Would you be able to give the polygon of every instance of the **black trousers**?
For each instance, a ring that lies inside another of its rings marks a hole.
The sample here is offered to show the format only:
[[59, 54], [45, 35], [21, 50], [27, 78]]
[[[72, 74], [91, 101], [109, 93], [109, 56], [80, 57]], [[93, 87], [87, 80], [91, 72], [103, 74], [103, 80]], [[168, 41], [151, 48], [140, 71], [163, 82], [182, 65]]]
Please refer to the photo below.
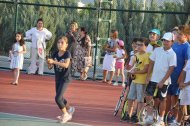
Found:
[[56, 92], [55, 101], [60, 109], [62, 109], [66, 106], [67, 102], [67, 100], [63, 97], [65, 96], [63, 96], [70, 82], [71, 81], [60, 80], [62, 81], [56, 81], [56, 86], [55, 84], [56, 88], [55, 86], [56, 90]]

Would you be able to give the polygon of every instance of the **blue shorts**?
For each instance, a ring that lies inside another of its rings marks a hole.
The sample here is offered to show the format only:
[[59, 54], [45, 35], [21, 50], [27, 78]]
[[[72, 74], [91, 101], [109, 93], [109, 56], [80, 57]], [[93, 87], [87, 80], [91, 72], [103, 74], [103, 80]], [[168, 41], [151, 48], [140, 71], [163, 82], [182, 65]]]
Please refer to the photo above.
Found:
[[168, 95], [174, 96], [178, 96], [180, 92], [179, 85], [177, 84], [170, 84], [169, 88], [168, 89]]

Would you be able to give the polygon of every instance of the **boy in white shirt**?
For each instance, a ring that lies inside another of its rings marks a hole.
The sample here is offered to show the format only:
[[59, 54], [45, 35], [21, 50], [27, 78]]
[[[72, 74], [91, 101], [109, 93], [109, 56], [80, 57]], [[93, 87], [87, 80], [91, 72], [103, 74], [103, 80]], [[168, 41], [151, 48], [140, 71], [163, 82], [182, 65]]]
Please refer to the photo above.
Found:
[[[164, 125], [164, 121], [163, 121], [165, 113], [166, 103], [166, 98], [168, 87], [171, 83], [171, 79], [170, 76], [173, 71], [177, 61], [176, 60], [176, 55], [172, 48], [171, 47], [173, 43], [173, 34], [170, 32], [166, 33], [165, 33], [162, 39], [163, 43], [163, 47], [159, 47], [155, 49], [150, 57], [150, 62], [148, 71], [147, 76], [146, 82], [148, 85], [146, 89], [146, 95], [147, 93], [146, 100], [147, 101], [148, 101], [152, 99], [154, 95], [156, 88], [158, 88], [158, 91], [155, 98], [160, 100], [159, 110], [159, 117], [157, 122], [152, 125], [157, 126], [159, 126]], [[153, 123], [153, 117], [150, 116], [150, 110], [148, 113], [148, 117], [146, 118], [144, 123], [146, 124], [150, 124]], [[151, 73], [152, 71], [152, 75], [151, 77]]]

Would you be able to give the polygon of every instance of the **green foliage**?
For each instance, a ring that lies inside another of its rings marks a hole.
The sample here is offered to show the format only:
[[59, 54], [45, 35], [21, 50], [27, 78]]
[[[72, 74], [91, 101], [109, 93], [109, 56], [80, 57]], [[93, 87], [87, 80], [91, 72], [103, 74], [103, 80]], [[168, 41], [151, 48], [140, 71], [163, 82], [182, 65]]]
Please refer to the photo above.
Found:
[[[130, 49], [131, 42], [134, 37], [148, 37], [148, 31], [154, 28], [156, 28], [160, 29], [162, 34], [167, 31], [171, 29], [175, 26], [182, 24], [189, 23], [190, 19], [189, 15], [166, 14], [152, 13], [146, 13], [126, 12], [118, 12], [117, 16], [119, 16], [119, 18], [117, 18], [117, 22], [121, 22], [117, 24], [119, 24], [119, 29], [121, 29], [123, 25], [124, 33], [123, 31], [122, 35], [125, 34], [126, 40], [127, 50], [131, 50]], [[178, 1], [176, 0], [175, 2], [169, 1], [165, 1], [162, 3], [158, 3], [161, 1], [157, 0], [123, 0], [122, 3], [124, 4], [118, 4], [118, 8], [123, 8], [129, 10], [135, 10], [160, 11], [167, 12], [167, 11], [174, 12], [190, 12], [189, 9], [190, 3], [188, 0]], [[121, 2], [121, 0], [117, 0], [117, 3]]]
[[[60, 35], [64, 35], [66, 31], [68, 31], [70, 23], [74, 21], [78, 22], [79, 26], [83, 26], [87, 28], [89, 35], [91, 36], [92, 42], [95, 42], [95, 38], [97, 37], [97, 33], [101, 37], [106, 37], [109, 35], [108, 30], [108, 23], [99, 23], [99, 34], [97, 31], [97, 24], [98, 18], [97, 10], [90, 10], [86, 9], [78, 11], [77, 9], [54, 7], [39, 6], [29, 5], [18, 5], [17, 30], [24, 33], [32, 27], [36, 26], [36, 22], [38, 18], [43, 18], [45, 27], [52, 32], [53, 36], [51, 40], [47, 43], [47, 51], [55, 48], [54, 44]], [[112, 23], [110, 28], [119, 30], [119, 38], [124, 40], [126, 43], [127, 50], [130, 50], [131, 40], [135, 37], [141, 37], [139, 36], [148, 37], [147, 32], [153, 28], [159, 28], [162, 33], [168, 31], [172, 28], [177, 25], [190, 23], [190, 16], [188, 15], [171, 14], [149, 13], [125, 12], [117, 12], [113, 11], [111, 14]], [[184, 12], [190, 12], [190, 0], [185, 0], [165, 1], [161, 3], [157, 2], [160, 0], [113, 0], [114, 2], [112, 8], [116, 9], [139, 10], [163, 11]], [[15, 13], [15, 5], [6, 3], [0, 3], [0, 9], [1, 7], [0, 16], [0, 54], [8, 52], [11, 46], [14, 41]], [[78, 6], [77, 5], [78, 0], [19, 0], [20, 2], [31, 3], [36, 3], [52, 5]], [[109, 11], [101, 11], [100, 16], [103, 19], [109, 19]], [[88, 7], [98, 7], [99, 1], [100, 0], [96, 0], [94, 4], [91, 3], [86, 5]], [[102, 8], [109, 8], [109, 4], [102, 4]], [[105, 43], [105, 41], [101, 41], [100, 45]]]

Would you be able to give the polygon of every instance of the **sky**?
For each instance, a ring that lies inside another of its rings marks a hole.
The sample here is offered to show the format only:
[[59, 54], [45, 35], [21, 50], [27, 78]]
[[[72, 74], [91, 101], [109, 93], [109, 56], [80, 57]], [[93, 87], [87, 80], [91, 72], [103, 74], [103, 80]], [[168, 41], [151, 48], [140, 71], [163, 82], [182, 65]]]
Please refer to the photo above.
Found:
[[83, 4], [93, 3], [95, 1], [93, 0], [81, 0], [81, 2], [85, 3]]

